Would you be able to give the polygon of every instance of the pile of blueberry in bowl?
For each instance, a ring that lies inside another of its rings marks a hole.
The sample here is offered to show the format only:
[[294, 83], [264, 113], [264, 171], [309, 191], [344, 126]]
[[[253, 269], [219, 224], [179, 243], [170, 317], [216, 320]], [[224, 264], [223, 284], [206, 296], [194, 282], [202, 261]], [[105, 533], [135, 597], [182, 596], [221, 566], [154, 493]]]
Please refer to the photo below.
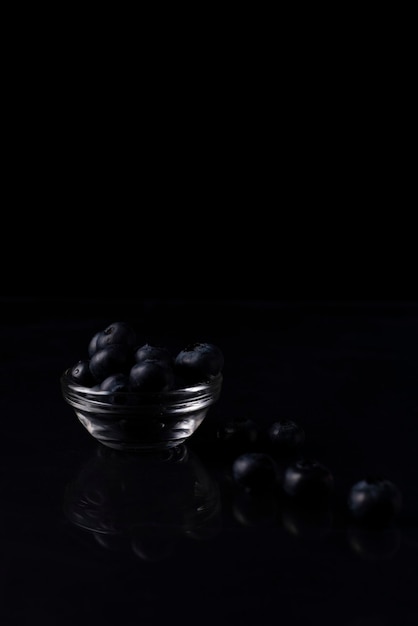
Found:
[[129, 449], [146, 450], [171, 448], [185, 442], [196, 430], [204, 420], [210, 407], [219, 399], [222, 387], [224, 358], [222, 350], [215, 344], [203, 341], [189, 344], [174, 355], [164, 346], [142, 342], [136, 329], [127, 322], [117, 321], [98, 331], [92, 336], [86, 347], [86, 355], [66, 370], [61, 377], [61, 388], [64, 399], [74, 410], [79, 421], [96, 440], [108, 447], [120, 450]]

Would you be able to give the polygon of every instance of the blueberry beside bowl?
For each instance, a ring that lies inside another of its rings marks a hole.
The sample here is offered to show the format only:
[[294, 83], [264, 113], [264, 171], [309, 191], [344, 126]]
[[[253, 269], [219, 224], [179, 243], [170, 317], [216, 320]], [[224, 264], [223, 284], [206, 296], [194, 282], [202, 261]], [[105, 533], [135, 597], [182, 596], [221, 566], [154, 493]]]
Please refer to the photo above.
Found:
[[[196, 430], [205, 418], [210, 407], [219, 399], [223, 380], [223, 354], [218, 346], [205, 342], [191, 344], [170, 359], [166, 347], [151, 345], [140, 340], [130, 325], [123, 322], [115, 322], [94, 335], [87, 344], [86, 351], [78, 363], [66, 369], [61, 378], [61, 388], [64, 399], [73, 409], [79, 421], [93, 437], [105, 446], [119, 450], [130, 449], [146, 450], [170, 448], [184, 443]], [[187, 354], [187, 366], [183, 359], [183, 354]]]

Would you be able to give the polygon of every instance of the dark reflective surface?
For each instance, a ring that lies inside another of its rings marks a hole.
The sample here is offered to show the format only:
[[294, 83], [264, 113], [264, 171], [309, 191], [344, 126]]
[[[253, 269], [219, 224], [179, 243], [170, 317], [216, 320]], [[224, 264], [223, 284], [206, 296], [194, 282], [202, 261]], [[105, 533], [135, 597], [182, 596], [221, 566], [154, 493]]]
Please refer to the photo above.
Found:
[[66, 487], [63, 502], [64, 513], [72, 524], [91, 533], [100, 545], [110, 548], [130, 549], [144, 560], [160, 559], [171, 554], [172, 549], [185, 538], [206, 538], [219, 532], [222, 516], [219, 486], [194, 453], [183, 444], [170, 450], [142, 453], [111, 450], [99, 445], [92, 455]]
[[[2, 445], [0, 483], [2, 544], [0, 550], [0, 621], [8, 626], [42, 623], [48, 626], [166, 624], [272, 625], [413, 626], [418, 622], [418, 465], [416, 459], [418, 435], [418, 307], [413, 304], [310, 305], [260, 302], [117, 301], [52, 304], [27, 300], [23, 319], [21, 303], [4, 302], [0, 341]], [[80, 357], [88, 339], [97, 329], [117, 319], [139, 319], [149, 337], [159, 337], [161, 342], [177, 348], [203, 333], [223, 348], [225, 357], [222, 398], [187, 444], [160, 454], [136, 454], [107, 449], [97, 443], [79, 423], [61, 396], [59, 381], [62, 371]], [[353, 523], [347, 514], [346, 499], [350, 485], [370, 474], [388, 477], [398, 485], [404, 498], [399, 516], [385, 528], [369, 529]], [[284, 494], [280, 484], [288, 464], [300, 457], [316, 459], [332, 471], [335, 489], [323, 502], [297, 502]], [[232, 478], [232, 463], [239, 453], [250, 450], [268, 450], [277, 462], [278, 484], [260, 494], [241, 489]], [[303, 447], [290, 451], [269, 447], [266, 434], [270, 423], [292, 419], [304, 428]]]

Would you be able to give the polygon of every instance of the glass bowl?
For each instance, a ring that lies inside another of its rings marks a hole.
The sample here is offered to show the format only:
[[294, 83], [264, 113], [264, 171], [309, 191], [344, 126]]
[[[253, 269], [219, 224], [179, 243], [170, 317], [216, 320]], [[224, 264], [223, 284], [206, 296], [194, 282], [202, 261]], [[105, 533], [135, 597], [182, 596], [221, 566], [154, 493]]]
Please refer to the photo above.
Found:
[[221, 391], [223, 378], [221, 373], [208, 381], [164, 392], [112, 392], [96, 390], [78, 385], [71, 381], [68, 368], [61, 377], [61, 388], [64, 399], [74, 410], [79, 421], [92, 436], [103, 445], [117, 450], [134, 449], [138, 450], [167, 449], [184, 443], [196, 430], [204, 420], [210, 407], [218, 401]]

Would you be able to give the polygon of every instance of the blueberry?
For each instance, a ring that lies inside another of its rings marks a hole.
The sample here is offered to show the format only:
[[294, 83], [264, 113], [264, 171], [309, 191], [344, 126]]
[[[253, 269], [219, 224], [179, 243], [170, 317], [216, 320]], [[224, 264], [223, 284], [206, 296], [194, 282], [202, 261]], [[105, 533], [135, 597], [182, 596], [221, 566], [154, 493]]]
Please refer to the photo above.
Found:
[[88, 345], [88, 356], [91, 358], [92, 355], [96, 352], [98, 348], [97, 347], [98, 340], [102, 332], [103, 331], [97, 331], [93, 336], [90, 341]]
[[237, 484], [247, 490], [254, 490], [258, 491], [271, 489], [276, 483], [277, 475], [275, 462], [271, 456], [264, 452], [255, 452], [245, 452], [240, 455], [233, 461], [232, 468], [232, 477]]
[[[125, 345], [131, 349], [135, 346], [136, 340], [136, 332], [128, 323], [121, 321], [115, 322], [109, 325], [99, 333], [96, 342], [96, 349], [101, 349], [107, 346], [116, 344]], [[92, 340], [94, 343], [94, 338]]]
[[129, 376], [126, 374], [121, 372], [119, 373], [112, 374], [106, 378], [101, 382], [99, 387], [101, 391], [106, 391], [114, 393], [117, 392], [129, 392], [130, 390]]
[[147, 343], [137, 348], [134, 353], [134, 361], [139, 362], [146, 360], [153, 360], [162, 361], [168, 364], [173, 365], [173, 359], [172, 355], [169, 350], [164, 347], [157, 346], [153, 345]]
[[315, 460], [305, 459], [299, 459], [287, 467], [284, 473], [282, 481], [283, 490], [289, 496], [294, 497], [315, 503], [320, 501], [330, 495], [334, 487], [334, 478], [332, 473], [326, 466]]
[[222, 370], [224, 363], [224, 357], [222, 352], [219, 347], [211, 343], [203, 342], [197, 342], [188, 345], [175, 356], [175, 372], [189, 382], [203, 382], [219, 374]]
[[361, 480], [352, 485], [349, 491], [347, 501], [349, 513], [354, 520], [369, 525], [384, 525], [393, 520], [399, 514], [402, 503], [402, 497], [399, 489], [392, 481], [382, 478], [374, 477]]
[[218, 442], [227, 448], [233, 451], [246, 452], [257, 442], [259, 431], [258, 427], [254, 420], [246, 417], [240, 418], [234, 418], [226, 421], [218, 426], [216, 433]]
[[130, 370], [129, 377], [131, 388], [135, 391], [157, 392], [168, 391], [174, 387], [174, 373], [172, 367], [160, 361], [146, 360], [133, 365]]
[[112, 374], [103, 380], [96, 388], [100, 391], [105, 391], [111, 393], [109, 400], [111, 404], [126, 405], [129, 403], [128, 397], [125, 393], [131, 391], [129, 380], [129, 376], [125, 373], [119, 372], [121, 373]]
[[79, 360], [70, 370], [69, 374], [73, 382], [85, 387], [93, 387], [96, 383], [96, 381], [90, 370], [88, 358], [83, 360]]
[[130, 356], [127, 350], [126, 346], [114, 344], [97, 350], [90, 359], [90, 363], [89, 367], [92, 374], [96, 381], [100, 383], [109, 376], [116, 373], [126, 372], [130, 364]]
[[293, 420], [279, 420], [270, 424], [267, 430], [267, 438], [268, 442], [272, 448], [278, 451], [289, 452], [300, 448], [303, 444], [305, 440], [305, 433], [302, 427]]

